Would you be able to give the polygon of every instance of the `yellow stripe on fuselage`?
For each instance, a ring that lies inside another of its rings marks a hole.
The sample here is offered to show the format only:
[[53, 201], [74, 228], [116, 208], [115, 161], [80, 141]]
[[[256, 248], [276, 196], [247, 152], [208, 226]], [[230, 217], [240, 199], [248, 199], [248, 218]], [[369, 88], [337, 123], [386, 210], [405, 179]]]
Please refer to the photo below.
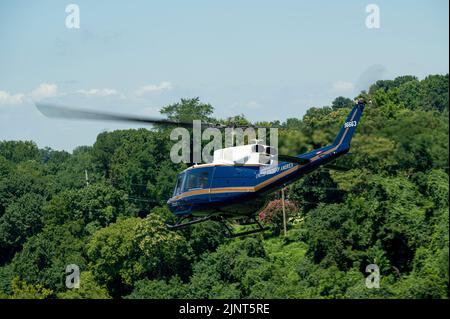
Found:
[[268, 185], [282, 178], [287, 175], [296, 171], [301, 167], [299, 166], [295, 166], [290, 169], [271, 178], [255, 186], [249, 187], [229, 187], [213, 188], [194, 190], [188, 191], [174, 197], [172, 198], [175, 200], [182, 198], [196, 195], [209, 194], [227, 193], [242, 192], [255, 192]]

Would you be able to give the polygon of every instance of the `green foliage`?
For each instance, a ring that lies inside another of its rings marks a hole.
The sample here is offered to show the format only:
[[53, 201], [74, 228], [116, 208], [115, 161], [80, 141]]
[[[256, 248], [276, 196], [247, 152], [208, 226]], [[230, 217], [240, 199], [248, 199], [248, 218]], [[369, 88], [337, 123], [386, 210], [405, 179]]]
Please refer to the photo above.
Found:
[[299, 277], [296, 271], [297, 266], [300, 261], [305, 258], [305, 253], [306, 249], [304, 243], [295, 241], [295, 236], [291, 238], [292, 234], [297, 234], [292, 229], [288, 234], [288, 241], [278, 238], [273, 238], [264, 241], [264, 247], [266, 254], [264, 262], [257, 267], [253, 267], [247, 271], [242, 281], [243, 285], [243, 290], [249, 298], [299, 298], [306, 297], [299, 281]]
[[351, 99], [340, 96], [341, 97], [337, 97], [332, 103], [332, 107], [333, 109], [344, 108], [350, 108], [352, 107], [354, 103]]
[[0, 155], [6, 159], [14, 163], [18, 163], [26, 161], [39, 161], [40, 157], [39, 149], [34, 142], [30, 141], [2, 141], [0, 144]]
[[[33, 193], [29, 193], [20, 197], [8, 206], [4, 215], [0, 217], [0, 255], [5, 259], [19, 249], [27, 238], [39, 232], [42, 228], [41, 215], [42, 215], [41, 210], [44, 200], [42, 196]], [[6, 260], [0, 260], [0, 262], [4, 262]]]
[[131, 294], [125, 297], [127, 299], [182, 299], [189, 298], [188, 286], [182, 282], [179, 278], [176, 276], [167, 281], [163, 280], [153, 280], [145, 279], [137, 282], [133, 291]]
[[147, 276], [151, 278], [163, 278], [178, 274], [185, 278], [189, 273], [189, 262], [191, 258], [191, 249], [186, 240], [176, 233], [168, 231], [164, 224], [163, 219], [155, 214], [150, 214], [146, 219], [135, 218], [121, 219], [110, 225], [97, 231], [87, 245], [87, 255], [90, 261], [89, 266], [94, 276], [100, 284], [107, 285], [113, 295], [129, 290], [135, 282]]
[[[268, 204], [259, 214], [259, 218], [266, 223], [272, 225], [274, 235], [279, 235], [283, 228], [283, 203], [281, 199], [277, 199], [268, 203]], [[290, 218], [294, 217], [294, 215], [298, 212], [298, 208], [295, 202], [289, 200], [285, 200], [285, 214], [286, 222]]]
[[192, 250], [186, 239], [175, 232], [169, 231], [166, 227], [162, 218], [155, 214], [151, 214], [138, 224], [135, 230], [135, 235], [134, 242], [137, 242], [140, 252], [144, 256], [146, 269], [148, 275], [154, 278], [169, 277], [178, 273], [181, 278], [186, 278], [190, 272], [189, 264], [192, 257]]
[[6, 176], [0, 179], [0, 216], [3, 214], [7, 206], [11, 204], [14, 200], [26, 194], [32, 193], [41, 195], [44, 197], [48, 197], [48, 188], [49, 178], [44, 174], [42, 169], [37, 162], [31, 161], [23, 162], [13, 166]]
[[206, 222], [204, 223], [196, 224], [192, 226], [189, 230], [190, 231], [187, 237], [189, 238], [189, 243], [193, 250], [195, 256], [200, 256], [204, 253], [208, 253], [216, 250], [219, 246], [225, 242], [226, 230], [219, 223], [213, 222]]
[[114, 188], [125, 191], [129, 195], [129, 199], [141, 210], [145, 210], [150, 205], [164, 204], [171, 195], [173, 186], [176, 176], [176, 172], [184, 168], [183, 164], [173, 164], [168, 157], [172, 143], [169, 139], [169, 132], [164, 130], [156, 131], [149, 131], [144, 129], [134, 130], [118, 131], [100, 134], [92, 150], [93, 162], [97, 168]]
[[[242, 114], [239, 115], [227, 118], [225, 121], [221, 121], [226, 125], [238, 125], [236, 126], [242, 125], [246, 125], [250, 124], [249, 120], [245, 118], [246, 117]], [[262, 123], [259, 123], [257, 124], [263, 126]]]
[[52, 182], [52, 194], [58, 193], [65, 190], [72, 189], [79, 189], [85, 187], [86, 183], [86, 174], [87, 172], [89, 184], [102, 181], [102, 172], [96, 171], [96, 166], [93, 154], [92, 147], [85, 146], [76, 148], [70, 156], [66, 158], [66, 154], [53, 153], [54, 151], [50, 152], [50, 158], [46, 163], [45, 170], [53, 175]]
[[44, 221], [48, 224], [62, 224], [68, 221], [78, 221], [84, 223], [90, 232], [96, 229], [104, 227], [113, 222], [120, 216], [132, 216], [136, 213], [134, 208], [130, 206], [127, 200], [127, 194], [123, 191], [118, 190], [106, 183], [96, 183], [81, 189], [64, 191], [52, 198], [44, 208]]
[[145, 267], [138, 261], [141, 257], [139, 247], [135, 241], [134, 243], [135, 229], [141, 220], [138, 218], [129, 218], [121, 220], [97, 231], [87, 245], [87, 255], [89, 259], [89, 266], [96, 280], [101, 284], [107, 285], [110, 290], [116, 293], [116, 290], [120, 290], [122, 286], [130, 286], [145, 273]]
[[380, 91], [390, 94], [390, 98], [396, 103], [402, 103], [407, 107], [413, 109], [419, 108], [425, 110], [436, 110], [441, 112], [448, 109], [449, 102], [448, 97], [448, 74], [444, 75], [429, 75], [423, 81], [418, 81], [416, 77], [410, 76], [402, 76], [392, 80], [380, 80], [370, 87], [369, 92], [371, 94], [376, 94]]
[[17, 277], [12, 280], [12, 295], [9, 297], [12, 299], [45, 299], [52, 295], [52, 290], [44, 288], [41, 284], [34, 285], [28, 284], [24, 281], [22, 281]]
[[248, 271], [253, 268], [257, 267], [264, 262], [265, 252], [260, 241], [253, 238], [245, 238], [245, 239], [232, 242], [225, 245], [221, 245], [216, 251], [203, 257], [201, 261], [194, 265], [193, 274], [191, 280], [191, 295], [195, 298], [237, 298], [242, 297], [239, 288], [240, 282]]
[[421, 101], [420, 105], [423, 109], [428, 110], [436, 110], [441, 111], [448, 110], [449, 106], [449, 92], [448, 88], [449, 78], [448, 74], [444, 76], [440, 75], [430, 75], [425, 78], [421, 83], [422, 87], [421, 96]]
[[3, 293], [5, 295], [9, 295], [12, 293], [12, 289], [11, 284], [15, 276], [14, 272], [11, 266], [12, 265], [6, 265], [2, 267], [0, 267], [0, 297]]
[[164, 205], [167, 201], [172, 195], [174, 186], [176, 182], [177, 172], [172, 163], [168, 161], [164, 161], [160, 166], [154, 182], [148, 181], [147, 186], [148, 195], [161, 205]]
[[109, 299], [111, 298], [106, 287], [99, 285], [95, 280], [91, 272], [82, 272], [80, 275], [80, 287], [78, 288], [68, 289], [67, 291], [57, 294], [57, 297], [61, 299]]
[[199, 120], [207, 122], [210, 122], [210, 117], [213, 112], [213, 107], [209, 104], [201, 103], [199, 97], [189, 99], [181, 99], [181, 102], [172, 104], [164, 107], [161, 109], [160, 113], [167, 116], [167, 118], [173, 120], [186, 121]]
[[417, 79], [415, 76], [407, 75], [405, 76], [400, 76], [396, 78], [393, 80], [380, 80], [375, 83], [375, 84], [371, 85], [369, 89], [369, 93], [373, 94], [375, 92], [380, 89], [386, 92], [392, 91], [393, 90], [397, 88], [406, 83], [413, 81], [417, 81]]
[[[374, 102], [367, 106], [352, 143], [352, 152], [334, 163], [347, 171], [322, 170], [314, 171], [289, 187], [287, 193], [289, 217], [287, 237], [278, 235], [282, 226], [279, 201], [275, 200], [266, 212], [271, 216], [275, 232], [238, 239], [226, 239], [224, 229], [216, 222], [203, 223], [175, 232], [167, 230], [163, 222], [175, 219], [164, 204], [172, 194], [176, 173], [185, 168], [184, 164], [173, 164], [168, 157], [172, 145], [167, 128], [127, 130], [100, 133], [93, 147], [81, 146], [71, 153], [39, 148], [32, 142], [0, 141], [0, 298], [275, 298], [448, 298], [449, 276], [448, 75], [431, 75], [422, 80], [409, 76], [377, 81], [363, 97]], [[303, 118], [291, 118], [282, 123], [278, 121], [257, 123], [263, 126], [279, 126], [279, 152], [292, 155], [309, 151], [333, 141], [354, 102], [344, 97], [337, 97], [329, 107], [310, 108]], [[195, 119], [213, 123], [248, 124], [243, 114], [221, 120], [212, 118], [213, 107], [194, 97], [162, 108], [161, 113], [170, 119], [188, 121]], [[66, 268], [69, 264], [79, 265], [81, 272], [80, 289], [65, 288]], [[380, 289], [367, 289], [365, 267], [373, 262], [380, 267]]]
[[68, 223], [68, 224], [55, 226], [51, 225], [46, 227], [38, 234], [29, 238], [24, 245], [22, 250], [15, 255], [11, 263], [12, 271], [28, 283], [35, 284], [40, 284], [57, 292], [61, 291], [65, 289], [65, 270], [67, 265], [72, 264], [77, 264], [82, 270], [86, 263], [83, 256], [84, 242], [79, 238], [80, 234], [80, 227], [75, 223]]

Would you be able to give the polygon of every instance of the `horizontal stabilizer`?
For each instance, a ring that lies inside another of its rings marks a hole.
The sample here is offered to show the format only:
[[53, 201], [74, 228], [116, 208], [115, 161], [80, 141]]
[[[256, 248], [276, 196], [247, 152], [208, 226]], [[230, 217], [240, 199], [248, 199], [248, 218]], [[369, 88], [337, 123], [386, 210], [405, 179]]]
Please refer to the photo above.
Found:
[[303, 165], [310, 163], [310, 160], [308, 159], [292, 156], [284, 155], [280, 155], [280, 153], [278, 156], [278, 160], [284, 162], [289, 162], [298, 164]]

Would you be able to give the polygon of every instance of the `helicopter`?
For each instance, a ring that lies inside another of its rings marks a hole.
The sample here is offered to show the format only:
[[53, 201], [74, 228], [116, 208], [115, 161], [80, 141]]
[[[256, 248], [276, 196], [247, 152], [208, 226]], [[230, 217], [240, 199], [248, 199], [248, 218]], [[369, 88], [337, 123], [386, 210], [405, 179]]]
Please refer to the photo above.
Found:
[[[305, 175], [329, 164], [333, 161], [349, 152], [351, 141], [366, 104], [363, 99], [358, 99], [351, 110], [332, 144], [295, 156], [278, 154], [274, 147], [262, 144], [257, 141], [251, 144], [236, 146], [215, 150], [212, 163], [194, 164], [178, 174], [172, 196], [167, 201], [168, 208], [176, 217], [175, 223], [165, 223], [168, 229], [174, 230], [210, 220], [220, 222], [226, 229], [230, 237], [238, 237], [261, 232], [266, 230], [257, 218], [258, 213], [266, 206], [269, 200], [269, 195], [296, 181]], [[172, 120], [147, 118], [118, 114], [104, 113], [40, 103], [36, 103], [36, 107], [46, 116], [59, 118], [122, 121], [190, 127], [193, 123]], [[241, 225], [256, 225], [256, 229], [236, 233], [229, 224], [230, 220], [239, 220]], [[202, 123], [202, 126], [219, 128], [230, 127], [219, 124]]]

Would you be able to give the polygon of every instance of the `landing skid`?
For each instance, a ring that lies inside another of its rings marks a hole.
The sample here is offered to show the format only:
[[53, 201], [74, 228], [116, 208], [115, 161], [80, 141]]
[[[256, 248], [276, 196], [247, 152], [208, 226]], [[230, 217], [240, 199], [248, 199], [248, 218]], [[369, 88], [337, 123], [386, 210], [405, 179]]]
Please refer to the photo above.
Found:
[[267, 227], [263, 227], [259, 221], [254, 217], [250, 217], [252, 218], [250, 219], [254, 221], [247, 221], [241, 224], [244, 225], [256, 225], [259, 227], [256, 229], [250, 230], [237, 233], [234, 233], [232, 229], [233, 227], [228, 225], [226, 219], [220, 220], [221, 224], [225, 227], [229, 235], [226, 237], [230, 238], [234, 238], [248, 235], [262, 232], [268, 229]]
[[178, 217], [174, 225], [166, 223], [166, 227], [171, 230], [174, 230], [186, 227], [195, 224], [203, 222], [210, 220], [212, 216], [208, 216], [199, 218], [195, 218], [190, 216], [186, 216], [182, 217]]
[[234, 238], [262, 232], [268, 229], [267, 227], [263, 227], [259, 221], [254, 217], [249, 218], [243, 223], [240, 225], [257, 225], [258, 228], [251, 230], [236, 233], [233, 231], [233, 227], [228, 224], [228, 220], [225, 218], [218, 218], [217, 216], [209, 215], [208, 216], [197, 218], [190, 216], [178, 217], [175, 224], [170, 224], [166, 223], [166, 227], [170, 230], [175, 230], [179, 229], [195, 224], [211, 220], [217, 221], [221, 223], [227, 231], [227, 238]]

